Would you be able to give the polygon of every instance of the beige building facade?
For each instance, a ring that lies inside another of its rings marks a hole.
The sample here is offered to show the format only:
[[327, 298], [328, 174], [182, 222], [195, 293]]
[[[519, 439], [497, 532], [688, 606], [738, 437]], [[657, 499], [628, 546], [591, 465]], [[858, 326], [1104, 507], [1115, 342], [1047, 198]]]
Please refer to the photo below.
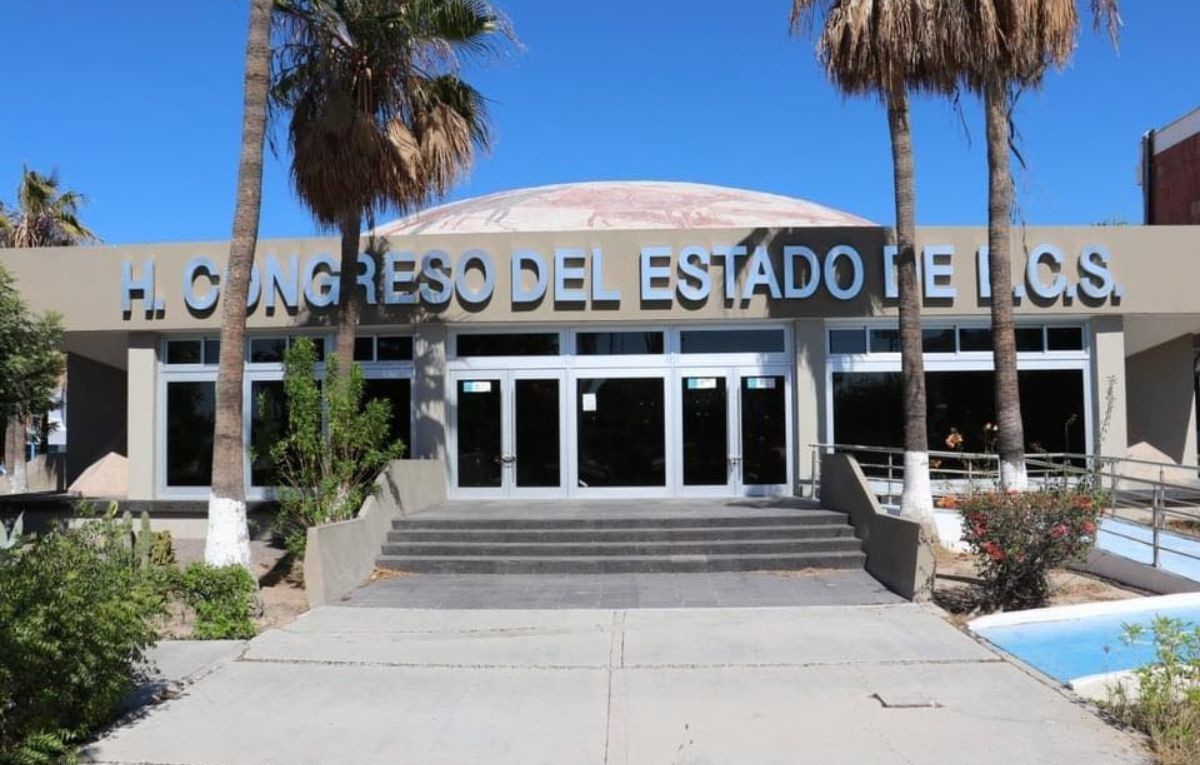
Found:
[[[359, 299], [365, 302], [355, 354], [366, 372], [369, 393], [393, 401], [395, 432], [413, 457], [446, 459], [449, 492], [455, 496], [584, 498], [589, 497], [791, 494], [812, 479], [812, 445], [823, 443], [898, 446], [901, 432], [894, 256], [887, 229], [811, 203], [736, 190], [678, 184], [578, 184], [467, 200], [380, 229], [376, 252], [359, 256]], [[1195, 335], [1200, 332], [1200, 226], [1016, 228], [1013, 244], [1014, 303], [1028, 447], [1051, 452], [1158, 455], [1181, 464], [1196, 464]], [[127, 456], [130, 499], [188, 499], [208, 496], [222, 278], [229, 245], [215, 242], [9, 251], [3, 258], [31, 307], [63, 314], [72, 396], [67, 416], [68, 481], [111, 451]], [[920, 228], [919, 239], [932, 445], [957, 430], [970, 450], [985, 450], [993, 410], [985, 228]], [[282, 356], [292, 338], [305, 334], [331, 350], [339, 303], [336, 239], [260, 240], [248, 311], [246, 399], [257, 403], [245, 416], [250, 497], [270, 497], [272, 470], [262, 451], [283, 428]]]

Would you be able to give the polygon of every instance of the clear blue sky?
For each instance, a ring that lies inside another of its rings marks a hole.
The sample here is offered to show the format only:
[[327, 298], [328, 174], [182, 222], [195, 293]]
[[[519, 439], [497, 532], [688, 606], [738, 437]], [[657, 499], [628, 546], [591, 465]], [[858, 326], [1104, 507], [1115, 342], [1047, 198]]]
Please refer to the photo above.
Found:
[[[450, 199], [524, 186], [601, 179], [671, 179], [744, 187], [803, 197], [887, 224], [893, 218], [886, 116], [871, 99], [842, 99], [826, 82], [807, 40], [788, 39], [788, 0], [756, 0], [742, 4], [701, 0], [610, 0], [606, 3], [498, 0], [513, 21], [525, 49], [470, 77], [492, 100], [497, 145]], [[22, 163], [59, 171], [66, 185], [89, 196], [85, 220], [110, 243], [225, 239], [230, 231], [239, 137], [242, 63], [249, 0], [80, 2], [76, 0], [0, 3], [0, 70], [6, 74], [0, 109], [0, 198], [11, 199]], [[1200, 104], [1200, 4], [1192, 0], [1125, 0], [1125, 28], [1119, 54], [1088, 32], [1069, 71], [1049, 76], [1045, 89], [1022, 99], [1019, 117], [1028, 169], [1018, 175], [1020, 210], [1028, 223], [1081, 224], [1117, 219], [1140, 223], [1140, 196], [1134, 180], [1139, 136]], [[923, 101], [915, 106], [919, 223], [975, 226], [984, 222], [986, 181], [979, 104], [964, 98], [960, 115], [944, 101]], [[307, 236], [317, 231], [287, 184], [286, 157], [268, 157], [261, 231], [264, 237]]]

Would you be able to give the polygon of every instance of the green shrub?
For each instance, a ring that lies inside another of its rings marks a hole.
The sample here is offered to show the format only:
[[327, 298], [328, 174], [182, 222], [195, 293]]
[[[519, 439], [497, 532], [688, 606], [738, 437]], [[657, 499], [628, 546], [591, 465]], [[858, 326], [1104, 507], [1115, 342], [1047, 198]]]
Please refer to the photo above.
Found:
[[1036, 608], [1045, 604], [1049, 594], [1048, 571], [1085, 556], [1094, 546], [1102, 501], [1094, 492], [1069, 488], [1048, 488], [1024, 492], [977, 492], [958, 498], [946, 498], [940, 504], [944, 507], [959, 507], [963, 518], [963, 538], [976, 558], [982, 579], [985, 604], [993, 608], [1012, 609]]
[[69, 760], [74, 745], [97, 727], [109, 721], [123, 699], [136, 685], [145, 651], [157, 638], [152, 622], [165, 611], [166, 598], [161, 573], [140, 566], [131, 544], [132, 522], [117, 520], [111, 510], [106, 518], [88, 521], [73, 530], [55, 529], [35, 539], [27, 538], [0, 555], [0, 763], [48, 763]]
[[[1158, 617], [1151, 627], [1156, 649], [1155, 661], [1135, 671], [1136, 696], [1122, 685], [1115, 687], [1108, 708], [1123, 722], [1136, 728], [1148, 736], [1155, 754], [1164, 765], [1189, 765], [1200, 762], [1200, 627], [1165, 617]], [[1145, 630], [1140, 625], [1126, 625], [1122, 640], [1128, 645], [1143, 639]]]
[[252, 618], [257, 587], [252, 575], [244, 567], [237, 565], [215, 567], [203, 562], [193, 562], [180, 574], [178, 586], [181, 597], [195, 612], [192, 637], [196, 639], [243, 639], [253, 637], [256, 631]]
[[374, 487], [374, 478], [392, 460], [402, 455], [404, 445], [390, 440], [391, 403], [379, 398], [363, 402], [364, 380], [361, 368], [353, 364], [347, 377], [340, 377], [335, 359], [326, 360], [324, 382], [315, 379], [316, 351], [310, 339], [300, 337], [286, 352], [284, 382], [289, 423], [285, 435], [271, 447], [270, 455], [279, 475], [279, 510], [275, 525], [289, 551], [299, 559], [303, 554], [309, 527], [353, 518]]

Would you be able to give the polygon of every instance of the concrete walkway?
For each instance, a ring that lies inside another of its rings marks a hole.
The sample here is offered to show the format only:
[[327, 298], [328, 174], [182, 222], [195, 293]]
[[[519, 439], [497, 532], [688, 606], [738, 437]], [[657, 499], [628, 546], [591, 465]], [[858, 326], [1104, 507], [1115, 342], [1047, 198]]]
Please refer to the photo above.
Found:
[[191, 765], [431, 763], [793, 763], [1098, 765], [1145, 762], [1140, 746], [1080, 705], [975, 642], [923, 607], [908, 605], [638, 610], [434, 610], [346, 607], [322, 607], [253, 640], [243, 655], [206, 674], [185, 692], [102, 740], [85, 752], [91, 762]]

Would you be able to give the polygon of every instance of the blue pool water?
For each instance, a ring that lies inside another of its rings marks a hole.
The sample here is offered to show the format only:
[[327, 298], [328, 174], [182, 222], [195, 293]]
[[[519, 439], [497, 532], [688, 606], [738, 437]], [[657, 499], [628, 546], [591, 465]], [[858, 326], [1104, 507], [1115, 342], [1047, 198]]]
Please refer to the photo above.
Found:
[[[1200, 626], [1200, 604], [1138, 612], [1130, 612], [1057, 621], [987, 627], [976, 630], [978, 634], [1025, 663], [1064, 683], [1085, 676], [1134, 669], [1150, 662], [1156, 657], [1151, 625], [1158, 615], [1180, 620]], [[1146, 628], [1136, 645], [1128, 646], [1122, 642], [1123, 624], [1139, 624]]]

